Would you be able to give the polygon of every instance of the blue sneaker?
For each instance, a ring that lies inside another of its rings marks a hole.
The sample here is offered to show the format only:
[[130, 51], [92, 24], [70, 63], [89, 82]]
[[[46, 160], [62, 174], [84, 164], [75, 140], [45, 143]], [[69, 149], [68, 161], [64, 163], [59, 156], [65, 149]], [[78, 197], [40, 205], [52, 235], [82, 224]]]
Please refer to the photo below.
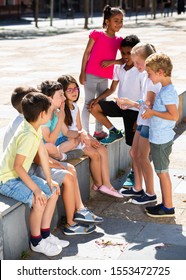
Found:
[[131, 202], [134, 204], [145, 204], [153, 202], [156, 202], [157, 200], [157, 196], [155, 195], [149, 196], [148, 194], [144, 193], [142, 196], [133, 198]]
[[96, 227], [95, 225], [81, 224], [75, 223], [75, 224], [71, 226], [67, 224], [64, 229], [64, 234], [67, 235], [74, 235], [85, 234], [89, 234], [95, 231]]
[[123, 188], [122, 187], [119, 191], [119, 193], [123, 195], [124, 196], [129, 197], [136, 196], [134, 197], [139, 197], [145, 194], [144, 190], [143, 189], [140, 191], [135, 191], [133, 190], [135, 189], [131, 188], [127, 190], [126, 190]]
[[163, 205], [163, 203], [159, 204], [158, 204], [154, 206], [147, 206], [145, 209], [146, 212], [150, 210], [150, 211], [158, 208], [159, 208], [160, 210]]
[[128, 175], [125, 182], [124, 181], [123, 188], [127, 189], [134, 186], [134, 173], [132, 170]]
[[147, 211], [146, 212], [147, 215], [151, 217], [159, 218], [166, 217], [174, 217], [175, 214], [175, 210], [173, 206], [173, 208], [169, 208], [169, 209], [164, 207], [164, 206], [159, 204], [155, 206]]
[[107, 145], [114, 142], [119, 139], [123, 138], [124, 136], [122, 132], [120, 131], [116, 132], [116, 133], [112, 131], [110, 131], [109, 134], [109, 136], [101, 140], [100, 143], [104, 145]]
[[96, 216], [96, 215], [87, 208], [83, 208], [85, 209], [79, 210], [74, 214], [74, 221], [80, 223], [78, 222], [89, 223], [101, 223], [103, 222], [103, 218], [101, 217]]

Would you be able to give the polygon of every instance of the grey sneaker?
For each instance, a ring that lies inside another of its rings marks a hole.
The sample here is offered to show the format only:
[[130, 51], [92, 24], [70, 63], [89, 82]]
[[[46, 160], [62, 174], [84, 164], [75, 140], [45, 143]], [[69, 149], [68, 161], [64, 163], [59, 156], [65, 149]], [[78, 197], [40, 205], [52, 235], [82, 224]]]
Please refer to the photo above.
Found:
[[99, 223], [103, 222], [103, 218], [101, 217], [96, 216], [96, 215], [87, 208], [83, 208], [85, 209], [79, 210], [77, 211], [74, 216], [74, 220], [75, 222], [92, 223]]
[[95, 225], [81, 224], [75, 223], [75, 224], [71, 226], [67, 224], [64, 229], [64, 234], [66, 235], [70, 235], [89, 234], [95, 231], [96, 227]]
[[81, 157], [85, 154], [84, 153], [82, 149], [76, 149], [72, 150], [68, 152], [66, 152], [67, 158], [67, 160], [71, 160], [80, 158]]

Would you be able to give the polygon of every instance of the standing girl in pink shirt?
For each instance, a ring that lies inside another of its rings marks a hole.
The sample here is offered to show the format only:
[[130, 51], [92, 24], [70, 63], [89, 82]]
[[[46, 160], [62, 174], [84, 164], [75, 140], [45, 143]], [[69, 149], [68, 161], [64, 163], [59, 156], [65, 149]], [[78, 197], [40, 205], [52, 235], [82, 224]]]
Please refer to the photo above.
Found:
[[[90, 114], [87, 108], [91, 100], [100, 95], [104, 91], [108, 88], [108, 79], [112, 79], [113, 77], [114, 60], [116, 59], [117, 52], [120, 46], [120, 44], [123, 38], [115, 35], [123, 26], [123, 19], [124, 13], [120, 8], [112, 7], [108, 5], [104, 7], [103, 14], [104, 17], [103, 22], [103, 27], [106, 30], [97, 31], [99, 30], [94, 30], [90, 32], [89, 39], [83, 56], [80, 76], [79, 79], [80, 83], [84, 85], [85, 93], [85, 97], [84, 106], [82, 112], [82, 124], [84, 129], [89, 133], [89, 118]], [[98, 139], [106, 138], [107, 134], [102, 131], [102, 124], [97, 121], [96, 120], [96, 124], [94, 136]]]

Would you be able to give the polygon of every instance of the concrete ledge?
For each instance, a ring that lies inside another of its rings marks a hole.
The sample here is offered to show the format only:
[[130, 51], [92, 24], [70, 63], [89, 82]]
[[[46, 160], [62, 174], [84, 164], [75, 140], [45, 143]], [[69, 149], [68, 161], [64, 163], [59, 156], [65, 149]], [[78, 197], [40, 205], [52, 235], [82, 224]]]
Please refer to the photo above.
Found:
[[[0, 259], [13, 260], [20, 259], [22, 252], [29, 250], [29, 233], [30, 235], [29, 226], [29, 215], [30, 211], [29, 207], [20, 202], [2, 195], [0, 195]], [[76, 168], [82, 199], [84, 201], [88, 199], [90, 191], [90, 183], [89, 160], [87, 156], [78, 160], [73, 162], [73, 163]], [[51, 225], [51, 229], [54, 229], [59, 223], [62, 217], [65, 216], [65, 212], [61, 197], [59, 197], [56, 208]]]
[[121, 170], [122, 171], [127, 171], [131, 165], [131, 158], [129, 154], [130, 146], [126, 145], [125, 141], [125, 137], [122, 138], [113, 143], [107, 146], [108, 156], [109, 165], [110, 175], [111, 180], [117, 177]]
[[179, 105], [178, 109], [179, 113], [179, 118], [177, 122], [178, 123], [180, 123], [183, 119], [184, 118], [186, 117], [186, 91], [182, 92], [184, 93], [179, 94]]

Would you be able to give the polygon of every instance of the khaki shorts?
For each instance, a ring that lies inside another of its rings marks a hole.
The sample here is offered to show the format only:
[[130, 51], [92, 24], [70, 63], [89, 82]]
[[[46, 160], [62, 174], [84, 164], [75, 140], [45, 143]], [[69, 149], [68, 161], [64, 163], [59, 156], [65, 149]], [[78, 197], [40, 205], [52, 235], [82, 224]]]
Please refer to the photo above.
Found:
[[161, 173], [168, 172], [170, 160], [169, 161], [169, 157], [172, 151], [173, 140], [170, 141], [170, 142], [163, 144], [158, 144], [150, 143], [151, 153], [152, 159], [156, 173]]

